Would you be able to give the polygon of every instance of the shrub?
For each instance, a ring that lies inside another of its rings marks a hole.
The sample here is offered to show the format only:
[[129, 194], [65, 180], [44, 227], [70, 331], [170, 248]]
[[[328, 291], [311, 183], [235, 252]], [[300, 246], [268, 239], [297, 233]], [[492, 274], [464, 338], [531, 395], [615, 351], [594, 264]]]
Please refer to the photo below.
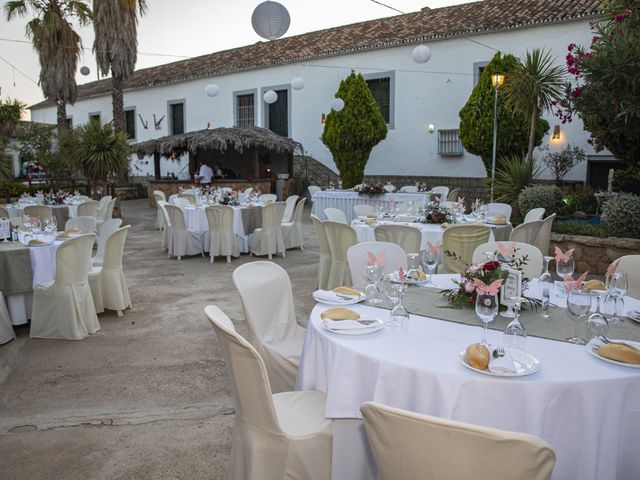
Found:
[[534, 179], [539, 173], [539, 169], [534, 160], [528, 161], [517, 154], [500, 160], [500, 167], [496, 172], [496, 178], [494, 188], [494, 197], [496, 201], [511, 204], [516, 204], [519, 194], [526, 188], [532, 185]]
[[604, 205], [603, 214], [605, 221], [611, 235], [614, 236], [634, 238], [640, 238], [640, 224], [637, 220], [640, 216], [640, 197], [632, 194], [622, 194], [612, 198]]
[[5, 193], [8, 189], [10, 197], [17, 197], [21, 195], [27, 191], [28, 187], [22, 183], [17, 181], [0, 180], [0, 196], [4, 196]]
[[534, 208], [545, 208], [545, 214], [549, 215], [553, 213], [559, 212], [563, 204], [563, 194], [561, 189], [554, 185], [537, 185], [532, 187], [527, 188], [521, 192], [518, 198], [518, 205], [520, 212], [525, 213]]
[[553, 223], [552, 230], [553, 232], [561, 234], [590, 236], [602, 238], [606, 238], [608, 235], [608, 230], [604, 225], [592, 224], [582, 221], [575, 221], [557, 221]]
[[624, 169], [618, 169], [614, 170], [613, 183], [613, 190], [616, 192], [626, 192], [636, 194], [640, 194], [640, 165], [633, 165]]
[[597, 213], [598, 201], [593, 191], [589, 186], [580, 192], [573, 192], [567, 195], [564, 200], [565, 206], [563, 210], [563, 214], [573, 215], [578, 212], [590, 215]]

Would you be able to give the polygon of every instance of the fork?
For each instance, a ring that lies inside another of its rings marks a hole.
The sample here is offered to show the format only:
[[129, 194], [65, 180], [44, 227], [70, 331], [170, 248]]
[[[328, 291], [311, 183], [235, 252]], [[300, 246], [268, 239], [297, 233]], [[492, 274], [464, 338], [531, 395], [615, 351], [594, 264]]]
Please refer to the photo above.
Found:
[[629, 343], [621, 342], [616, 342], [612, 341], [605, 336], [603, 335], [596, 337], [605, 344], [622, 345], [624, 345], [634, 349], [638, 350], [638, 348], [628, 344]]
[[504, 348], [500, 346], [501, 347], [498, 347], [494, 350], [493, 355], [494, 358], [500, 358], [505, 356], [505, 352]]

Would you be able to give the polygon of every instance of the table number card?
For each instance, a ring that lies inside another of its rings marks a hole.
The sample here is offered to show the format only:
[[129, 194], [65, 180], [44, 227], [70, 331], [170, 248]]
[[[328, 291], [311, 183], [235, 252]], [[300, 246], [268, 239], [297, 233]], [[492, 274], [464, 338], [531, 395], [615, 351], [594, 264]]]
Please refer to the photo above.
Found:
[[10, 222], [8, 219], [0, 219], [0, 240], [5, 240], [9, 239], [11, 235]]
[[510, 302], [509, 299], [513, 297], [522, 297], [522, 271], [513, 269], [506, 268], [505, 270], [508, 272], [508, 276], [505, 280], [501, 289], [501, 304], [503, 305], [510, 306]]

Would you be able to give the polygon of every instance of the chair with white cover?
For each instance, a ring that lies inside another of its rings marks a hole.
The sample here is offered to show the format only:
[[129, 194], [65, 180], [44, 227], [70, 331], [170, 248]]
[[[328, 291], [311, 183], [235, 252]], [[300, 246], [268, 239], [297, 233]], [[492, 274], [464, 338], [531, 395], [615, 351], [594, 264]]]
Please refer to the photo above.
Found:
[[406, 225], [397, 225], [390, 224], [375, 226], [374, 233], [375, 239], [378, 241], [394, 243], [398, 245], [407, 253], [418, 253], [421, 251], [422, 233], [420, 230], [414, 227]]
[[298, 195], [292, 195], [286, 198], [286, 205], [283, 217], [283, 222], [287, 223], [292, 221], [292, 217], [298, 200]]
[[164, 221], [163, 214], [161, 210], [159, 202], [166, 202], [161, 196], [154, 192], [154, 197], [156, 204], [156, 229], [162, 229]]
[[357, 235], [354, 229], [350, 226], [340, 222], [326, 221], [323, 224], [331, 254], [331, 265], [326, 287], [330, 290], [337, 287], [351, 285], [350, 271], [348, 267], [346, 255], [348, 248], [358, 243]]
[[113, 212], [116, 200], [117, 199], [112, 199], [108, 202], [104, 212], [103, 216], [98, 215], [96, 228], [99, 234], [101, 227], [105, 221], [113, 218]]
[[326, 289], [328, 283], [331, 266], [331, 254], [326, 234], [324, 228], [324, 223], [320, 218], [313, 214], [311, 214], [311, 219], [318, 238], [319, 248], [319, 256], [318, 279], [317, 285], [319, 289]]
[[543, 222], [540, 226], [536, 234], [534, 245], [546, 256], [550, 255], [550, 242], [552, 230], [552, 226], [556, 216], [556, 214], [554, 213], [543, 220]]
[[443, 201], [448, 199], [448, 195], [450, 190], [449, 187], [443, 186], [436, 186], [431, 189], [431, 196], [433, 197], [437, 196], [441, 196]]
[[181, 261], [182, 256], [201, 254], [204, 258], [204, 252], [200, 232], [193, 230], [187, 228], [184, 217], [184, 212], [177, 206], [168, 204], [164, 206], [169, 218], [168, 251], [168, 257], [175, 256]]
[[226, 256], [227, 263], [231, 263], [231, 256], [239, 257], [240, 254], [233, 228], [234, 211], [232, 207], [224, 205], [205, 207], [205, 212], [209, 228], [210, 240], [209, 250], [210, 262], [213, 263], [215, 256]]
[[245, 189], [243, 193], [245, 197], [248, 197], [254, 190], [254, 188], [253, 187], [249, 187]]
[[490, 218], [495, 216], [501, 214], [505, 215], [507, 223], [508, 221], [509, 223], [512, 212], [512, 208], [511, 205], [504, 203], [499, 203], [495, 202], [493, 203], [489, 203], [485, 206], [487, 206], [487, 217]]
[[78, 229], [84, 234], [91, 233], [95, 233], [96, 229], [97, 221], [95, 217], [91, 216], [77, 216], [68, 219], [65, 224], [65, 231], [73, 228]]
[[106, 211], [109, 203], [112, 199], [112, 197], [108, 195], [105, 195], [107, 196], [103, 196], [99, 201], [99, 205], [98, 208], [97, 217], [99, 220], [102, 219], [104, 220], [106, 216]]
[[442, 246], [442, 252], [448, 251], [455, 254], [458, 258], [453, 258], [443, 254], [441, 266], [438, 269], [438, 273], [459, 273], [465, 270], [469, 265], [472, 260], [476, 247], [488, 241], [491, 231], [489, 227], [485, 225], [454, 225], [447, 228], [443, 233]]
[[333, 423], [325, 418], [326, 395], [319, 391], [290, 391], [272, 394], [265, 364], [259, 353], [250, 343], [237, 333], [230, 319], [218, 307], [210, 305], [204, 308], [220, 342], [230, 378], [235, 401], [236, 414], [232, 440], [230, 478], [240, 480], [287, 479], [314, 480], [328, 480], [331, 476]]
[[372, 205], [366, 204], [358, 204], [353, 206], [354, 213], [356, 217], [362, 217], [369, 216], [376, 217], [377, 215], [376, 209]]
[[192, 193], [187, 193], [183, 192], [179, 194], [178, 198], [183, 198], [189, 201], [189, 203], [194, 204], [196, 204], [196, 198], [194, 194]]
[[619, 258], [619, 262], [616, 271], [627, 274], [628, 282], [628, 286], [627, 295], [634, 298], [640, 298], [640, 255], [627, 255]]
[[189, 199], [182, 197], [175, 197], [172, 202], [172, 204], [182, 209], [189, 206], [193, 205], [189, 200]]
[[100, 329], [88, 280], [88, 275], [92, 248], [95, 240], [95, 234], [87, 234], [66, 240], [56, 250], [56, 273], [55, 280], [38, 285], [35, 289], [33, 296], [33, 304], [30, 334], [31, 338], [53, 338], [75, 340], [84, 338]]
[[110, 235], [114, 232], [120, 227], [122, 223], [122, 219], [109, 219], [104, 222], [102, 227], [98, 235], [97, 240], [97, 248], [96, 255], [92, 257], [91, 261], [92, 265], [102, 265], [105, 250], [106, 242]]
[[449, 192], [447, 196], [447, 200], [453, 202], [457, 202], [460, 195], [460, 189], [458, 188], [454, 188]]
[[9, 212], [6, 207], [2, 206], [0, 206], [0, 219], [6, 219], [10, 218], [10, 216]]
[[518, 242], [527, 243], [534, 246], [536, 236], [539, 229], [543, 224], [543, 221], [539, 220], [522, 223], [512, 230], [510, 234], [509, 240]]
[[290, 280], [286, 271], [274, 262], [258, 261], [245, 264], [237, 268], [232, 275], [234, 284], [240, 295], [251, 342], [256, 347], [266, 364], [273, 393], [292, 389], [295, 381], [306, 330], [297, 324]]
[[159, 200], [157, 204], [163, 216], [162, 229], [162, 241], [161, 245], [162, 251], [168, 250], [168, 241], [171, 223], [166, 210], [166, 206], [169, 204], [165, 201]]
[[526, 214], [524, 218], [524, 223], [526, 223], [534, 221], [542, 221], [544, 217], [545, 209], [546, 208], [535, 208], [530, 210], [526, 213]]
[[308, 187], [308, 191], [311, 197], [317, 192], [321, 191], [322, 190], [321, 187], [315, 185], [311, 185], [309, 186]]
[[22, 217], [10, 217], [9, 219], [12, 227], [16, 228], [22, 226], [24, 222]]
[[404, 186], [400, 188], [399, 192], [402, 193], [417, 193], [418, 191], [418, 187], [414, 185], [410, 185], [408, 186]]
[[266, 204], [271, 203], [275, 203], [277, 200], [277, 195], [269, 193], [264, 194], [260, 195], [260, 200]]
[[417, 479], [432, 480], [450, 479], [463, 480], [484, 479], [501, 480], [546, 480], [550, 478], [556, 461], [555, 454], [551, 446], [541, 439], [532, 435], [495, 429], [412, 412], [372, 402], [365, 402], [361, 407], [365, 430], [377, 464], [381, 480], [413, 480]]
[[325, 208], [324, 212], [327, 220], [334, 222], [338, 222], [342, 223], [347, 224], [347, 219], [346, 215], [342, 210], [334, 208]]
[[304, 251], [302, 220], [306, 198], [300, 198], [295, 207], [293, 216], [291, 222], [282, 222], [282, 229], [285, 245], [285, 249], [299, 248]]
[[89, 273], [89, 282], [97, 313], [101, 313], [106, 309], [116, 311], [119, 318], [123, 315], [123, 310], [132, 306], [122, 266], [125, 241], [130, 225], [118, 229], [109, 236], [106, 242], [102, 266], [94, 266]]
[[537, 278], [541, 275], [543, 266], [543, 256], [539, 249], [533, 245], [514, 241], [507, 242], [487, 242], [477, 246], [473, 253], [472, 260], [473, 264], [485, 263], [487, 260], [487, 252], [493, 253], [499, 250], [499, 246], [512, 247], [516, 249], [515, 253], [515, 257], [520, 258], [527, 256], [527, 263], [521, 267], [524, 276], [530, 278]]
[[77, 216], [88, 216], [97, 217], [99, 202], [91, 200], [82, 203], [78, 205], [77, 210]]
[[285, 207], [285, 202], [276, 202], [265, 205], [262, 210], [262, 226], [254, 230], [249, 237], [249, 244], [251, 248], [250, 254], [259, 256], [263, 255], [267, 255], [270, 261], [275, 253], [285, 257], [286, 253], [282, 228], [282, 219]]
[[32, 217], [36, 217], [41, 219], [44, 218], [49, 218], [54, 215], [51, 207], [46, 205], [29, 205], [24, 208], [24, 214]]
[[0, 345], [9, 342], [15, 338], [15, 333], [12, 324], [8, 309], [5, 302], [3, 293], [0, 290]]
[[160, 190], [153, 190], [154, 198], [157, 196], [160, 197], [159, 199], [166, 202], [167, 201], [165, 192]]
[[369, 253], [373, 253], [378, 259], [382, 254], [385, 262], [380, 266], [384, 275], [396, 272], [400, 266], [406, 271], [407, 269], [407, 258], [406, 253], [399, 245], [389, 242], [375, 241], [359, 243], [350, 247], [347, 251], [347, 256], [351, 279], [353, 285], [362, 288], [369, 283], [367, 272], [367, 267], [369, 263]]

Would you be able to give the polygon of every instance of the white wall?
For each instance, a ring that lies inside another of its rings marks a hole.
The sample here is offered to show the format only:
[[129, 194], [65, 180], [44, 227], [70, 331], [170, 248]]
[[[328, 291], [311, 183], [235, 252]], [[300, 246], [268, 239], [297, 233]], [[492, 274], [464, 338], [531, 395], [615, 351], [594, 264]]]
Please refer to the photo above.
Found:
[[[365, 173], [372, 175], [414, 175], [484, 177], [486, 173], [479, 158], [469, 154], [459, 157], [442, 157], [437, 154], [437, 132], [429, 134], [426, 127], [432, 122], [437, 129], [456, 129], [459, 125], [458, 113], [468, 98], [474, 86], [474, 63], [490, 60], [495, 52], [466, 39], [460, 38], [429, 43], [433, 58], [425, 65], [416, 64], [411, 57], [412, 45], [327, 58], [295, 64], [204, 79], [124, 93], [125, 107], [136, 107], [136, 142], [168, 135], [168, 101], [185, 99], [186, 131], [204, 129], [210, 121], [216, 127], [233, 125], [233, 92], [258, 89], [256, 120], [257, 126], [264, 126], [264, 107], [260, 93], [269, 86], [289, 84], [292, 78], [300, 76], [305, 80], [305, 88], [299, 91], [292, 90], [289, 99], [291, 110], [290, 136], [303, 144], [307, 153], [335, 170], [330, 153], [320, 140], [322, 131], [321, 114], [330, 112], [330, 103], [341, 80], [353, 69], [364, 74], [395, 70], [395, 124], [384, 141], [374, 148]], [[568, 43], [589, 44], [591, 37], [588, 21], [581, 21], [477, 36], [472, 38], [503, 52], [521, 57], [527, 49], [546, 47], [563, 65]], [[87, 122], [89, 112], [100, 112], [103, 121], [112, 120], [110, 96], [98, 98], [79, 101], [66, 109], [75, 126]], [[568, 143], [577, 144], [590, 155], [596, 154], [587, 143], [588, 133], [583, 131], [581, 122], [577, 119], [561, 127], [561, 141], [550, 145], [553, 150]], [[55, 108], [32, 109], [32, 120], [41, 122], [56, 123]], [[186, 171], [186, 157], [179, 161], [162, 161], [162, 173]], [[152, 175], [154, 162], [149, 157], [140, 162], [135, 157], [134, 173]], [[221, 92], [214, 98], [207, 97], [203, 89], [210, 83], [217, 83]], [[585, 179], [586, 163], [569, 173], [567, 179]], [[158, 131], [153, 126], [153, 114], [158, 118], [165, 116]], [[552, 128], [561, 122], [549, 113], [547, 118]], [[138, 115], [149, 122], [148, 129], [144, 129]], [[549, 144], [550, 133], [543, 141]]]

